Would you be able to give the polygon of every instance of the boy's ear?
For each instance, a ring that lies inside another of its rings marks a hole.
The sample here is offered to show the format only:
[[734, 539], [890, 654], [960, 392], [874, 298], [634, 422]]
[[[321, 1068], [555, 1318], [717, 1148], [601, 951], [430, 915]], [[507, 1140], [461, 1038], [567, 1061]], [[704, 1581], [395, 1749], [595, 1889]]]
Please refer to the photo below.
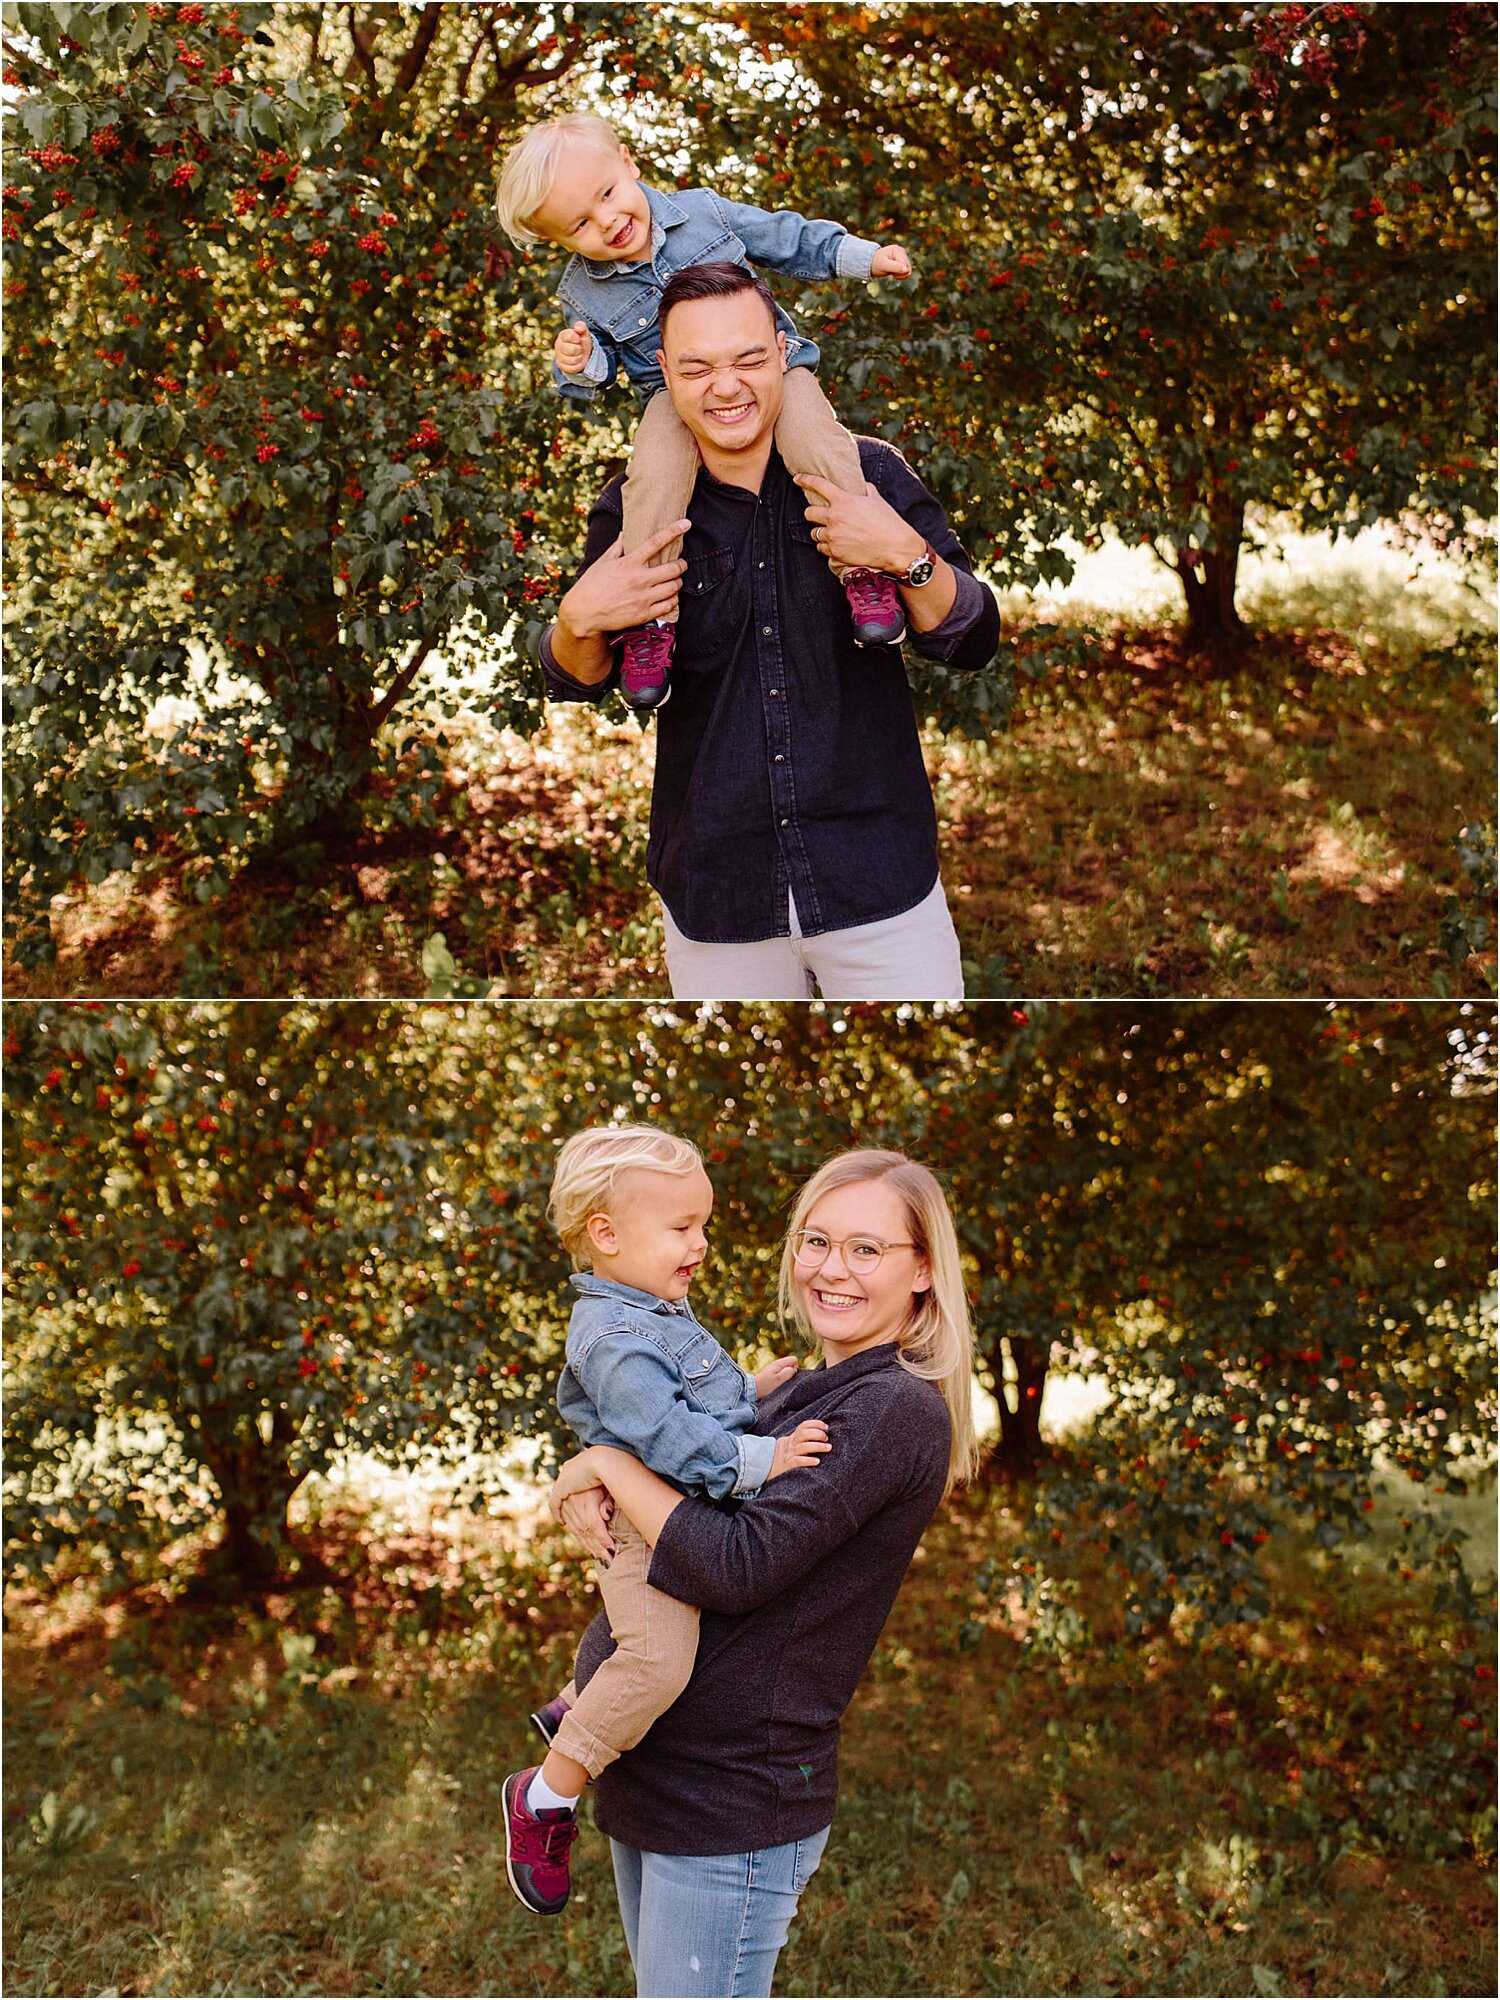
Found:
[[618, 1247], [618, 1238], [614, 1223], [608, 1214], [601, 1211], [587, 1217], [586, 1228], [594, 1249], [605, 1256], [615, 1254]]
[[633, 159], [628, 149], [622, 145], [621, 154], [632, 177], [639, 181], [642, 177], [641, 169]]

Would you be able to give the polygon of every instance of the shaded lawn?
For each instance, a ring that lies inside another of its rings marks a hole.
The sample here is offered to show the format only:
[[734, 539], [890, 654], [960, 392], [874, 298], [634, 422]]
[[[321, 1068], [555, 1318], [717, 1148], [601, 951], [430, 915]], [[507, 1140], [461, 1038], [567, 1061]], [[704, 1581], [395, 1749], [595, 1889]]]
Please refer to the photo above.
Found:
[[[1449, 897], [1469, 915], [1482, 909], [1453, 845], [1466, 823], [1493, 823], [1494, 761], [1484, 698], [1470, 674], [1427, 658], [1398, 659], [1332, 634], [1267, 637], [1253, 667], [1226, 681], [1185, 672], [1170, 630], [1118, 631], [1098, 664], [1023, 686], [1011, 729], [988, 744], [925, 738], [938, 804], [944, 867], [974, 995], [1477, 996], [1494, 991], [1494, 945], [1455, 963], [1440, 933]], [[653, 740], [630, 721], [564, 713], [534, 742], [500, 735], [472, 719], [451, 761], [432, 827], [392, 827], [388, 796], [373, 799], [365, 827], [342, 853], [312, 852], [242, 873], [221, 905], [198, 905], [181, 866], [162, 858], [144, 880], [118, 876], [71, 901], [56, 922], [62, 945], [55, 967], [7, 974], [10, 994], [413, 996], [428, 991], [422, 948], [439, 931], [460, 970], [501, 996], [652, 997], [667, 993], [656, 904], [643, 884]]]
[[[1163, 1638], [1054, 1665], [1022, 1653], [1002, 1612], [977, 1651], [958, 1650], [974, 1564], [1013, 1535], [1015, 1519], [992, 1498], [960, 1503], [929, 1533], [850, 1715], [836, 1832], [783, 1958], [777, 1990], [788, 1994], [1492, 1993], [1494, 1812], [1473, 1822], [1481, 1853], [1442, 1863], [1382, 1851], [1355, 1808], [1373, 1772], [1399, 1770], [1425, 1698], [1422, 1674], [1464, 1639], [1375, 1571], [1341, 1576], [1302, 1551], [1279, 1559], [1273, 1618], [1189, 1654]], [[82, 1586], [47, 1603], [14, 1594], [7, 1668], [5, 1989], [11, 1993], [607, 1994], [631, 1992], [601, 1836], [585, 1825], [567, 1914], [551, 1925], [526, 1914], [508, 1894], [497, 1827], [503, 1774], [533, 1756], [523, 1718], [564, 1673], [586, 1596], [548, 1528], [519, 1556], [483, 1522], [460, 1544], [440, 1534], [371, 1536], [337, 1516], [321, 1532], [345, 1583], [232, 1612], [137, 1600], [100, 1611]], [[1494, 1736], [1462, 1739], [1487, 1769]]]

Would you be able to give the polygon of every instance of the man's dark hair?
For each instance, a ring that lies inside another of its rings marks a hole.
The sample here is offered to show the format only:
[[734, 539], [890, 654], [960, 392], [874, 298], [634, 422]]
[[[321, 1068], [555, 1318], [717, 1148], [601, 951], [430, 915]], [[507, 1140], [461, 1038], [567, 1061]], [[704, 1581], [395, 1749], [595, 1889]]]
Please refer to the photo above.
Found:
[[687, 266], [672, 277], [663, 289], [658, 318], [663, 340], [668, 316], [677, 305], [706, 298], [728, 297], [751, 291], [761, 299], [775, 324], [776, 304], [768, 285], [753, 271], [742, 265], [725, 260]]

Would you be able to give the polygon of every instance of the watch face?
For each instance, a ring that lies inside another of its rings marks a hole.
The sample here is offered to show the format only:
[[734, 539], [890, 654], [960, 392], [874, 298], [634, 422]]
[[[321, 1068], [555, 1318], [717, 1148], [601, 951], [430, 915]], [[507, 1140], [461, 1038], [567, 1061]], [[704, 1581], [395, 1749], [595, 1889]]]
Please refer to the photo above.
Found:
[[929, 555], [925, 555], [912, 564], [904, 579], [909, 587], [919, 587], [930, 581], [935, 569], [935, 560]]

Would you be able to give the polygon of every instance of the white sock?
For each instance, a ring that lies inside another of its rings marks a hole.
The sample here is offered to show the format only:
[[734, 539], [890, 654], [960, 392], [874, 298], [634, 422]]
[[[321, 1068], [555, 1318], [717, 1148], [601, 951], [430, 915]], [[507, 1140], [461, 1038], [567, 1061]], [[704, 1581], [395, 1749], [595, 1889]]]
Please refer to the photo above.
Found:
[[568, 1796], [559, 1794], [546, 1784], [539, 1767], [527, 1790], [526, 1803], [531, 1812], [536, 1813], [542, 1810], [554, 1810], [564, 1808], [570, 1811], [576, 1811], [578, 1801], [576, 1796]]

